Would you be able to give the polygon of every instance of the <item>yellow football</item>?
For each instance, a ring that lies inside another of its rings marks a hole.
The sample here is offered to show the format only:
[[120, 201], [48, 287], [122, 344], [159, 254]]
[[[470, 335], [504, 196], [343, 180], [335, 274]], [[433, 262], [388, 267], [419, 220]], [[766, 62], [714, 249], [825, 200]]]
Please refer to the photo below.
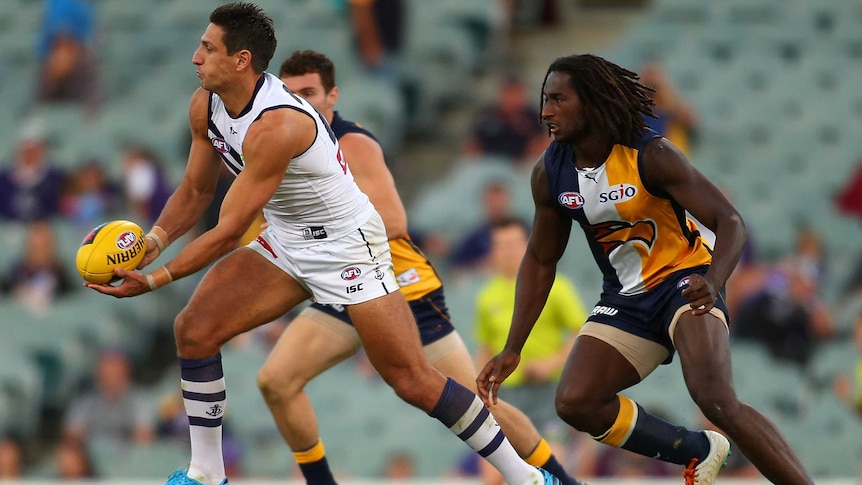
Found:
[[144, 257], [146, 249], [145, 236], [141, 227], [133, 222], [122, 220], [117, 220], [102, 224], [92, 230], [84, 239], [77, 252], [76, 261], [77, 270], [86, 281], [94, 283], [108, 283], [115, 278], [113, 271], [117, 267], [129, 270], [135, 269]]

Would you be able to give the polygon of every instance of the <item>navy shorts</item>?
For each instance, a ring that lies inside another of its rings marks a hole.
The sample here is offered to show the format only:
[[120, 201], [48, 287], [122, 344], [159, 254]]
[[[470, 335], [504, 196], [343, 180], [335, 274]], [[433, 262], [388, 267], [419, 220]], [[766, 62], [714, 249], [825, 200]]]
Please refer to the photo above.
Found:
[[[408, 303], [414, 315], [420, 334], [421, 341], [423, 346], [433, 343], [456, 330], [452, 324], [442, 287], [416, 300], [410, 301]], [[310, 307], [332, 316], [349, 325], [353, 324], [344, 308], [340, 306], [336, 307], [331, 305], [312, 303]]]
[[[670, 354], [664, 363], [668, 363], [672, 360], [674, 349], [668, 330], [672, 319], [678, 309], [691, 303], [681, 293], [688, 285], [688, 277], [693, 274], [704, 275], [709, 267], [699, 266], [678, 271], [672, 274], [664, 281], [655, 287], [644, 293], [632, 296], [623, 296], [616, 293], [603, 292], [599, 300], [587, 320], [610, 325], [626, 332], [660, 344], [667, 348]], [[714, 307], [724, 313], [725, 320], [729, 322], [728, 312], [724, 299], [724, 289], [722, 289]]]

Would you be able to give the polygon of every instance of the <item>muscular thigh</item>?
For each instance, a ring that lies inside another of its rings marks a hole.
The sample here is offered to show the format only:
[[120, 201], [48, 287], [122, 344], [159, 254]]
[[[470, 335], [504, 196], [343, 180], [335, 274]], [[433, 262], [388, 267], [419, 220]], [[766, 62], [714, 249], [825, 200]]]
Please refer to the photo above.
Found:
[[640, 382], [640, 376], [632, 364], [612, 345], [591, 335], [579, 335], [566, 363], [558, 388], [557, 395], [557, 400], [595, 401], [602, 402], [614, 399], [617, 393]]
[[205, 275], [183, 312], [193, 323], [207, 328], [222, 341], [276, 319], [310, 296], [294, 279], [253, 250], [243, 247], [234, 251], [220, 260]]
[[358, 304], [347, 306], [347, 310], [371, 362], [385, 380], [387, 371], [399, 369], [419, 372], [429, 366], [424, 358], [418, 330], [412, 312], [400, 291]]
[[265, 369], [280, 380], [289, 381], [296, 379], [307, 381], [354, 354], [359, 349], [359, 340], [354, 328], [327, 314], [312, 308], [307, 308], [300, 313], [288, 326], [282, 334], [264, 365]]

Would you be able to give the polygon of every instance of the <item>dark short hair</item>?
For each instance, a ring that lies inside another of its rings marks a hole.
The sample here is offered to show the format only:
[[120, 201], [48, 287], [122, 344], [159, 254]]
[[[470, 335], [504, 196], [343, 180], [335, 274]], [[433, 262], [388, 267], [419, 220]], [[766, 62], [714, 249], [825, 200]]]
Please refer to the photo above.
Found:
[[252, 69], [259, 74], [266, 70], [274, 54], [277, 44], [272, 18], [257, 5], [245, 2], [236, 2], [222, 5], [216, 8], [209, 17], [209, 22], [225, 29], [224, 40], [228, 54], [231, 55], [243, 49], [250, 51], [252, 55]]
[[280, 78], [287, 76], [300, 76], [312, 73], [317, 73], [320, 77], [324, 90], [328, 93], [335, 85], [335, 67], [333, 62], [325, 55], [319, 52], [312, 50], [297, 50], [292, 53], [292, 55], [283, 62], [278, 73]]

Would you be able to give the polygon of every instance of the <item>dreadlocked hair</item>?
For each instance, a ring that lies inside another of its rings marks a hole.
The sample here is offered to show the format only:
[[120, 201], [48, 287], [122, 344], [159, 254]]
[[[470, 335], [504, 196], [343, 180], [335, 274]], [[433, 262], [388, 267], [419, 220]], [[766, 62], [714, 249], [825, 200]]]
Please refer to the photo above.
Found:
[[548, 77], [553, 72], [569, 73], [571, 86], [575, 89], [584, 106], [585, 113], [598, 129], [609, 134], [614, 142], [630, 144], [642, 136], [646, 128], [644, 116], [656, 117], [653, 111], [654, 102], [651, 96], [654, 90], [638, 82], [639, 76], [635, 73], [597, 56], [585, 54], [558, 58], [549, 67], [542, 85], [542, 94]]

